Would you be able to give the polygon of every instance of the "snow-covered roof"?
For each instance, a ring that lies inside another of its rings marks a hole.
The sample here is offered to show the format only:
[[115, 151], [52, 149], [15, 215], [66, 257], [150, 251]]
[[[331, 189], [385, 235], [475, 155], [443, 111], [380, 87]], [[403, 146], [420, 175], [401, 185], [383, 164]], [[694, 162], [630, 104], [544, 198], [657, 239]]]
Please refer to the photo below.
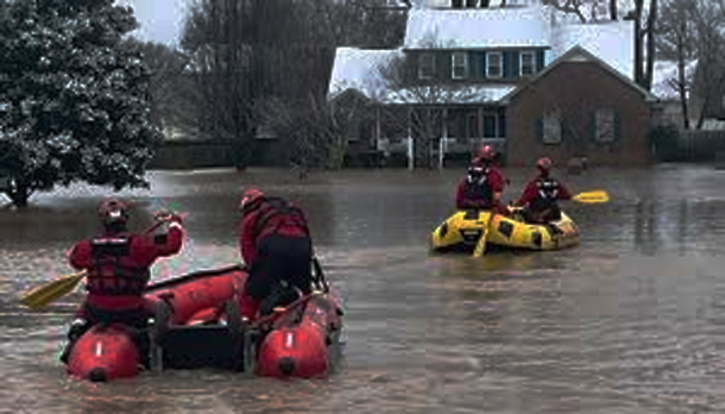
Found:
[[[654, 68], [652, 82], [651, 92], [663, 100], [674, 100], [679, 99], [679, 93], [674, 82], [678, 79], [678, 67], [676, 61], [664, 60], [660, 60], [654, 62]], [[685, 64], [685, 74], [688, 79], [693, 75], [697, 64], [697, 60], [693, 60]], [[687, 93], [689, 96], [689, 87]]]
[[389, 50], [369, 50], [345, 47], [337, 48], [327, 97], [333, 98], [342, 92], [350, 88], [357, 89], [368, 97], [376, 96], [382, 93], [386, 85], [377, 68], [390, 62], [393, 58], [403, 56], [403, 52], [399, 49]]
[[520, 7], [479, 9], [413, 9], [409, 11], [404, 44], [405, 49], [428, 49], [432, 48], [451, 49], [465, 49], [499, 47], [545, 47], [549, 45], [548, 26], [545, 22], [542, 6], [532, 6], [530, 7]]
[[[387, 90], [386, 83], [378, 71], [379, 67], [404, 54], [403, 50], [421, 48], [462, 48], [467, 49], [509, 47], [549, 47], [547, 66], [577, 45], [604, 63], [608, 70], [613, 68], [617, 76], [630, 83], [633, 78], [633, 21], [623, 21], [580, 24], [569, 21], [553, 24], [550, 18], [553, 12], [549, 6], [533, 5], [534, 6], [484, 9], [413, 9], [409, 11], [404, 47], [393, 50], [363, 50], [355, 48], [337, 48], [328, 96], [332, 98], [349, 88], [357, 89], [371, 99], [392, 103], [400, 101], [411, 102], [411, 96], [403, 97]], [[457, 102], [488, 102], [502, 97], [513, 90], [512, 86], [488, 86], [469, 86], [470, 90], [463, 95], [476, 97], [471, 99], [459, 97]]]
[[471, 104], [492, 103], [497, 102], [503, 97], [515, 89], [515, 85], [481, 85], [447, 86], [440, 85], [436, 86], [422, 86], [397, 90], [386, 91], [386, 93], [376, 97], [376, 101], [383, 104]]
[[369, 50], [353, 48], [337, 48], [328, 95], [328, 99], [333, 99], [345, 90], [354, 89], [359, 91], [372, 100], [386, 104], [412, 104], [455, 103], [461, 104], [495, 102], [514, 89], [514, 85], [442, 85], [415, 87], [397, 90], [388, 88], [387, 83], [379, 71], [380, 68], [390, 62], [393, 58], [403, 56], [403, 52], [399, 49], [393, 50]]
[[581, 46], [614, 68], [630, 80], [634, 78], [634, 50], [633, 46], [634, 32], [633, 21], [609, 21], [600, 23], [574, 24], [570, 23], [558, 25], [552, 28], [551, 37], [551, 57], [555, 59], [562, 55], [576, 45]]
[[[422, 0], [417, 3], [423, 3], [422, 6], [428, 8], [452, 8], [452, 0]], [[491, 0], [489, 3], [489, 7], [495, 7], [499, 6], [502, 0]], [[512, 4], [516, 3], [516, 0], [509, 0], [508, 4]]]

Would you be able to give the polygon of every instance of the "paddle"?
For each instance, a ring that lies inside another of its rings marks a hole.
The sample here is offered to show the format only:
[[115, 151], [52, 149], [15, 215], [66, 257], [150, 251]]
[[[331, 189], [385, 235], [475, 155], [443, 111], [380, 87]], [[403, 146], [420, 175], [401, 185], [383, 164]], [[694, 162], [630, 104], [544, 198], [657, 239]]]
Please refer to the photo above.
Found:
[[488, 231], [491, 224], [495, 215], [495, 212], [491, 211], [485, 227], [483, 228], [481, 236], [473, 252], [473, 257], [477, 258], [482, 256], [485, 251], [486, 247], [486, 240]]
[[[34, 310], [39, 309], [60, 298], [73, 291], [86, 275], [87, 271], [83, 270], [80, 272], [58, 278], [23, 295], [20, 299], [20, 303]], [[158, 220], [148, 229], [143, 233], [150, 233], [160, 226], [160, 225], [169, 221], [169, 217]]]
[[572, 200], [583, 203], [605, 203], [609, 201], [609, 197], [607, 192], [603, 190], [594, 190], [596, 191], [583, 192], [573, 197], [572, 196]]

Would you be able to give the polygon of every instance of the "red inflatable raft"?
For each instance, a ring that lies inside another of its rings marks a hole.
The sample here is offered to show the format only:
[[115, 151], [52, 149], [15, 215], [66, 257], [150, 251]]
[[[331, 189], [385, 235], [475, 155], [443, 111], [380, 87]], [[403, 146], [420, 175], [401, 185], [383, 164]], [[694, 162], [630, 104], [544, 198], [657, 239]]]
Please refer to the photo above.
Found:
[[[295, 377], [306, 378], [326, 375], [331, 369], [331, 345], [335, 343], [342, 327], [342, 310], [339, 295], [329, 289], [316, 262], [316, 292], [275, 308], [274, 312], [249, 326], [244, 325], [239, 315], [239, 294], [247, 276], [246, 270], [238, 266], [196, 273], [150, 286], [146, 296], [157, 308], [154, 325], [151, 329], [152, 366], [157, 369], [188, 369], [208, 367], [248, 371], [259, 375], [283, 378]], [[67, 367], [71, 375], [93, 381], [105, 381], [139, 375], [140, 357], [133, 335], [144, 335], [118, 323], [108, 326], [95, 326], [80, 338], [72, 350]]]
[[247, 347], [245, 353], [246, 361], [254, 361], [257, 366], [245, 368], [262, 376], [285, 378], [293, 377], [306, 378], [322, 376], [331, 370], [331, 345], [337, 343], [342, 326], [342, 307], [338, 296], [326, 288], [301, 298], [285, 307], [277, 308], [274, 314], [261, 320], [255, 325], [259, 334], [257, 340], [246, 341]]
[[[216, 316], [223, 312], [224, 306], [237, 295], [247, 276], [246, 272], [239, 265], [221, 269], [196, 273], [149, 286], [146, 297], [157, 310], [156, 319], [165, 320], [166, 324], [183, 325], [197, 318]], [[133, 377], [139, 374], [140, 356], [136, 344], [132, 339], [133, 335], [145, 335], [145, 332], [135, 332], [129, 327], [119, 324], [112, 324], [107, 326], [97, 325], [84, 334], [75, 344], [68, 359], [67, 370], [73, 376], [94, 381], [107, 381], [112, 379]]]

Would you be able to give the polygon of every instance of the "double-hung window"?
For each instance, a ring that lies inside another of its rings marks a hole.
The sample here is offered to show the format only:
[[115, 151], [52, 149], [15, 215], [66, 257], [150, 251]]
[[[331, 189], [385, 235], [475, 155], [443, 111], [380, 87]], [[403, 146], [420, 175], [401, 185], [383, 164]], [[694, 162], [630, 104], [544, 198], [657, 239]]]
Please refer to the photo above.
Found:
[[558, 144], [562, 141], [561, 120], [561, 113], [557, 110], [545, 112], [543, 119], [543, 134], [542, 141], [546, 144]]
[[486, 76], [489, 78], [501, 78], [503, 73], [502, 60], [502, 52], [487, 52], [486, 55]]
[[600, 109], [596, 111], [595, 120], [595, 138], [597, 142], [611, 142], [615, 140], [614, 111], [611, 109]]
[[452, 55], [452, 61], [451, 59], [452, 67], [452, 79], [463, 79], [467, 78], [468, 74], [468, 63], [467, 54], [464, 52], [454, 52]]
[[535, 73], [535, 64], [536, 66], [535, 57], [535, 53], [531, 51], [525, 52], [520, 52], [520, 75], [523, 76], [531, 75]]

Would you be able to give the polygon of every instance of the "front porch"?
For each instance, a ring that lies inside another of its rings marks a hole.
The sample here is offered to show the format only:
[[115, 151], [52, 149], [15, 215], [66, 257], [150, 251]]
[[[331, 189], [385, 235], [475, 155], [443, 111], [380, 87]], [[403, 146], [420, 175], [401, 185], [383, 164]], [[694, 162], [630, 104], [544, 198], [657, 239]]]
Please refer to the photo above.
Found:
[[467, 154], [472, 154], [483, 144], [493, 145], [499, 153], [505, 155], [506, 139], [506, 116], [505, 107], [490, 105], [450, 105], [446, 106], [400, 105], [381, 105], [375, 107], [373, 138], [374, 147], [388, 157], [392, 154], [406, 154], [409, 170], [418, 166], [431, 167], [435, 164], [442, 169], [448, 156], [467, 157]]

